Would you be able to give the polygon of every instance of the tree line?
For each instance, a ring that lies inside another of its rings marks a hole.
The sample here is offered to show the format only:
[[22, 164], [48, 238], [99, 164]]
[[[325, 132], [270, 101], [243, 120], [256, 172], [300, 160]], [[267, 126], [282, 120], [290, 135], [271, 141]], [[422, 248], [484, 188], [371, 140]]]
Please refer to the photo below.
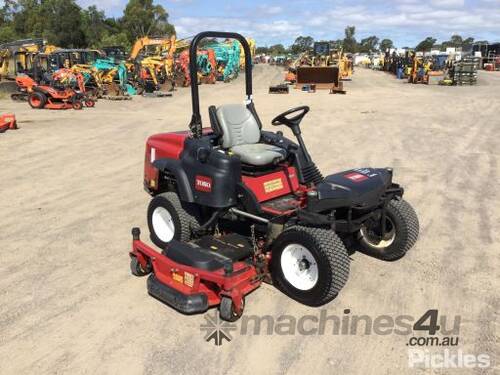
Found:
[[[381, 39], [374, 35], [362, 39], [358, 42], [355, 36], [356, 26], [346, 26], [344, 33], [344, 38], [335, 40], [326, 40], [330, 43], [331, 48], [338, 49], [342, 48], [344, 52], [353, 53], [363, 53], [384, 52], [388, 49], [396, 47], [392, 40], [387, 38]], [[315, 41], [311, 36], [300, 36], [295, 39], [294, 43], [287, 48], [282, 44], [277, 44], [266, 47], [258, 47], [256, 52], [259, 54], [280, 55], [289, 53], [294, 54], [299, 54], [308, 51], [312, 49]], [[466, 48], [474, 43], [474, 37], [463, 38], [459, 35], [453, 35], [449, 41], [445, 41], [440, 44], [436, 44], [437, 39], [429, 36], [419, 43], [413, 48], [417, 51], [429, 51], [433, 48], [446, 49], [447, 47]], [[325, 40], [320, 41], [325, 43]]]
[[105, 12], [92, 5], [85, 9], [81, 8], [74, 0], [5, 0], [4, 5], [0, 9], [0, 44], [18, 39], [31, 38], [44, 38], [51, 44], [65, 48], [79, 48], [88, 47], [99, 48], [105, 46], [122, 46], [129, 48], [138, 37], [147, 35], [151, 36], [170, 35], [175, 32], [175, 27], [168, 22], [169, 13], [160, 5], [154, 4], [152, 0], [129, 0], [121, 17], [106, 17]]
[[[122, 46], [128, 49], [140, 36], [163, 36], [175, 33], [175, 27], [168, 22], [169, 14], [161, 5], [154, 4], [152, 0], [129, 0], [121, 17], [107, 17], [104, 12], [93, 5], [83, 9], [73, 0], [4, 0], [4, 4], [0, 9], [0, 43], [26, 38], [44, 38], [51, 44], [65, 48], [79, 48], [88, 47], [99, 48], [105, 46]], [[362, 39], [358, 42], [355, 36], [356, 26], [346, 26], [343, 38], [329, 41], [333, 48], [342, 49], [346, 52], [355, 53], [355, 52], [368, 53], [385, 50], [395, 46], [391, 39], [380, 39], [374, 35]], [[315, 42], [311, 36], [299, 36], [288, 48], [281, 44], [257, 48], [257, 53], [262, 54], [280, 55], [288, 53], [297, 54], [310, 50]], [[427, 37], [414, 48], [418, 51], [428, 51], [434, 47], [467, 47], [474, 42], [474, 38], [463, 38], [459, 35], [453, 35], [449, 41], [436, 45], [437, 38]]]

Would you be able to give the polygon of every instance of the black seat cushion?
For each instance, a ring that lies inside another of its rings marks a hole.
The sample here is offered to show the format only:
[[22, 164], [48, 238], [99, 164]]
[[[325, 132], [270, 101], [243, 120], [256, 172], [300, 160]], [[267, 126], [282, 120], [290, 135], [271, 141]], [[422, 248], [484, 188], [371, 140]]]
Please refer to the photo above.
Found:
[[224, 258], [222, 258], [217, 254], [206, 249], [192, 246], [191, 245], [174, 240], [172, 240], [163, 252], [163, 254], [175, 262], [184, 265], [209, 271], [213, 271], [218, 269], [223, 268], [223, 264]]

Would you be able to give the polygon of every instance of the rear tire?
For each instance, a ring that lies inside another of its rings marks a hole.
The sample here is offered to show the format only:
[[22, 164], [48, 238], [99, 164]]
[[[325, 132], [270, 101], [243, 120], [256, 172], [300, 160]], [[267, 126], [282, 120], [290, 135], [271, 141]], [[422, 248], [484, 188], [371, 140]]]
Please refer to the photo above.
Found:
[[193, 232], [200, 227], [199, 219], [199, 213], [196, 206], [187, 202], [181, 202], [178, 196], [175, 192], [165, 192], [154, 197], [149, 204], [147, 216], [151, 240], [154, 244], [163, 249], [173, 239], [183, 242], [189, 242], [193, 237]]
[[28, 102], [30, 106], [34, 109], [43, 109], [45, 106], [47, 102], [47, 98], [45, 94], [38, 92], [34, 92], [29, 95]]
[[386, 261], [393, 261], [402, 258], [414, 245], [417, 240], [419, 233], [419, 223], [417, 215], [411, 205], [403, 199], [393, 199], [388, 203], [386, 212], [387, 218], [386, 228], [394, 234], [386, 240], [378, 241], [375, 236], [369, 234], [379, 228], [365, 224], [358, 233], [358, 241], [364, 253]]
[[335, 298], [347, 281], [349, 273], [350, 261], [347, 251], [339, 237], [331, 230], [298, 226], [293, 226], [279, 235], [272, 245], [272, 274], [274, 285], [290, 297], [306, 305], [313, 306], [321, 306]]

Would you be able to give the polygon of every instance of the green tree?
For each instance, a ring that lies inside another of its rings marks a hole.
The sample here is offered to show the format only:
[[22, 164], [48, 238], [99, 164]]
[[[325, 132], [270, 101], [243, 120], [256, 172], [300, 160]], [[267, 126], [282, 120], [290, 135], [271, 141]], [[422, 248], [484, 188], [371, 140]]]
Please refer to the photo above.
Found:
[[393, 41], [390, 39], [384, 39], [380, 42], [379, 47], [380, 51], [384, 52], [389, 49], [394, 47]]
[[82, 27], [85, 37], [88, 46], [93, 47], [97, 47], [100, 43], [106, 32], [107, 26], [105, 22], [105, 14], [103, 11], [99, 11], [96, 6], [93, 5], [82, 11]]
[[81, 8], [76, 4], [75, 0], [44, 0], [41, 4], [41, 14], [45, 22], [43, 26], [43, 36], [51, 43], [63, 47], [75, 48], [78, 47], [85, 47], [87, 43], [85, 39], [85, 35], [82, 29], [82, 19]]
[[470, 46], [474, 43], [474, 39], [473, 37], [469, 37], [465, 39], [464, 38], [462, 45], [462, 47]]
[[0, 9], [0, 43], [8, 42], [14, 40], [17, 36], [14, 28], [13, 19], [14, 14], [17, 4], [12, 0], [6, 0], [3, 5]]
[[343, 48], [345, 52], [349, 52], [353, 53], [357, 52], [357, 44], [354, 34], [355, 36], [355, 26], [347, 26], [345, 29], [345, 36], [343, 42]]
[[442, 48], [445, 49], [449, 47], [460, 48], [466, 47], [472, 45], [473, 41], [474, 43], [474, 38], [471, 37], [464, 39], [459, 35], [455, 34], [456, 35], [452, 35], [449, 41], [446, 41], [442, 43]]
[[343, 44], [343, 40], [342, 39], [338, 39], [336, 40], [330, 40], [330, 49], [333, 50], [340, 50], [342, 48]]
[[281, 44], [277, 44], [269, 47], [269, 54], [274, 56], [278, 55], [282, 55], [286, 53], [286, 51], [285, 47]]
[[154, 5], [152, 0], [129, 0], [124, 12], [124, 15], [122, 19], [122, 25], [127, 34], [130, 43], [133, 43], [137, 38], [145, 36], [163, 36], [175, 34], [175, 27], [168, 22], [168, 14], [164, 8], [160, 5]]
[[256, 48], [256, 54], [260, 55], [261, 54], [267, 55], [269, 52], [269, 48], [265, 46], [261, 46]]
[[427, 37], [427, 38], [420, 42], [416, 47], [416, 51], [430, 51], [431, 49], [434, 45], [436, 41], [436, 39], [431, 37]]
[[19, 0], [17, 3], [17, 7], [16, 11], [13, 15], [13, 26], [16, 33], [20, 38], [31, 37], [41, 37], [44, 30], [43, 16], [41, 12], [41, 3], [37, 0]]
[[82, 17], [81, 8], [76, 4], [75, 0], [18, 0], [16, 11], [13, 16], [13, 24], [15, 32], [17, 36], [30, 38], [37, 37], [44, 37], [51, 43], [63, 47], [82, 47], [86, 45], [85, 35], [82, 30]]
[[379, 38], [375, 36], [369, 36], [369, 37], [362, 39], [359, 45], [358, 50], [359, 52], [363, 52], [368, 53], [376, 51], [378, 46]]
[[305, 52], [312, 48], [314, 41], [313, 37], [307, 36], [299, 36], [299, 38], [298, 36], [292, 45], [291, 45], [290, 49], [292, 53], [297, 54]]
[[131, 45], [128, 39], [128, 35], [124, 32], [115, 33], [105, 32], [101, 40], [97, 43], [96, 47], [99, 48], [107, 46], [121, 46], [125, 48], [125, 50], [129, 50], [131, 49]]

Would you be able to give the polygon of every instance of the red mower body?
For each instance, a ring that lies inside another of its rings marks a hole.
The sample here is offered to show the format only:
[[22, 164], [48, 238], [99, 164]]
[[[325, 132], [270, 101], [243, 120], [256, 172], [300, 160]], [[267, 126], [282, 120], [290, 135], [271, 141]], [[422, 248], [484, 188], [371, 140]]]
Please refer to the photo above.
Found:
[[[401, 200], [404, 191], [398, 184], [392, 183], [392, 168], [358, 168], [323, 176], [309, 154], [301, 134], [300, 123], [310, 109], [307, 105], [293, 108], [275, 117], [270, 124], [287, 126], [295, 136], [296, 142], [283, 136], [283, 132], [264, 131], [252, 100], [252, 67], [250, 47], [241, 34], [222, 32], [204, 32], [195, 36], [188, 51], [184, 51], [180, 57], [189, 68], [193, 110], [189, 130], [153, 135], [147, 139], [144, 164], [144, 188], [152, 197], [147, 212], [150, 240], [161, 250], [157, 251], [140, 241], [139, 227], [132, 230], [131, 271], [134, 276], [149, 276], [147, 283], [148, 293], [184, 314], [200, 313], [218, 304], [221, 319], [234, 322], [243, 312], [246, 295], [256, 289], [263, 281], [270, 282], [293, 299], [308, 306], [321, 306], [333, 300], [347, 282], [350, 262], [346, 242], [367, 250], [382, 243], [386, 260], [398, 259], [415, 243], [418, 232], [418, 220], [410, 205]], [[237, 39], [245, 51], [245, 86], [246, 98], [244, 103], [208, 107], [210, 128], [203, 128], [200, 109], [197, 75], [197, 46], [206, 37]]]
[[176, 304], [175, 308], [185, 313], [200, 313], [211, 307], [219, 305], [224, 297], [231, 299], [237, 314], [242, 313], [245, 296], [259, 287], [261, 283], [254, 266], [242, 261], [231, 263], [229, 267], [225, 266], [214, 270], [207, 270], [192, 267], [178, 263], [167, 256], [174, 246], [180, 246], [180, 243], [174, 241], [164, 250], [165, 256], [141, 241], [139, 237], [140, 233], [139, 228], [134, 228], [132, 232], [133, 236], [132, 249], [130, 253], [131, 258], [137, 260], [140, 269], [147, 270], [146, 273], [152, 272], [153, 278], [148, 278], [148, 289], [150, 293], [160, 299], [165, 298], [164, 294], [170, 294], [175, 293], [177, 298], [170, 298]]
[[[256, 176], [246, 175], [241, 176], [242, 181], [253, 193], [259, 203], [261, 203], [292, 194], [305, 193], [308, 189], [304, 186], [300, 185], [296, 169], [292, 166], [285, 164], [277, 167], [277, 171]], [[158, 190], [160, 183], [159, 179], [160, 175], [159, 171], [153, 164], [156, 160], [168, 158], [168, 159], [179, 160], [184, 149], [185, 142], [189, 135], [188, 131], [157, 134], [148, 138], [146, 145], [144, 171], [144, 187], [153, 194]], [[267, 209], [265, 205], [262, 208], [271, 214], [283, 214], [283, 211], [276, 211], [271, 208]], [[208, 128], [203, 128], [203, 134], [208, 135], [212, 133], [212, 129]], [[196, 190], [200, 190], [200, 186], [196, 185], [191, 188]], [[296, 199], [296, 206], [300, 205], [301, 199]]]

